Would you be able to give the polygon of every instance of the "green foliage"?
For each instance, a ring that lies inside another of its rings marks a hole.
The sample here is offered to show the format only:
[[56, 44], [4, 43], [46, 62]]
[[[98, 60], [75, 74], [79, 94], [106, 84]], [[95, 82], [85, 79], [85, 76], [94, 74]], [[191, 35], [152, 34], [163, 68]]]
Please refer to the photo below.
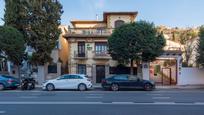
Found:
[[113, 33], [108, 39], [109, 51], [112, 57], [120, 62], [124, 62], [129, 63], [130, 61], [131, 60], [149, 62], [147, 61], [152, 61], [164, 51], [162, 50], [165, 45], [165, 40], [162, 34], [159, 34], [156, 29], [153, 23], [149, 23], [145, 21], [138, 21], [140, 22], [125, 24], [120, 27], [115, 29]]
[[179, 41], [180, 43], [185, 45], [187, 41], [191, 40], [198, 36], [196, 32], [192, 29], [188, 29], [188, 30], [183, 31], [179, 33], [179, 39], [180, 37]]
[[198, 54], [196, 58], [197, 58], [197, 64], [203, 66], [204, 68], [204, 26], [201, 26], [200, 29], [199, 36], [198, 45], [197, 52]]
[[58, 28], [60, 24], [60, 19], [62, 12], [62, 5], [57, 1], [59, 0], [5, 0], [6, 7], [4, 19], [6, 25], [10, 25], [15, 27], [20, 31], [22, 32], [26, 40], [26, 45], [31, 46], [34, 50], [33, 57], [32, 55], [31, 62], [34, 64], [43, 65], [48, 62], [51, 62], [52, 60], [50, 56], [51, 52], [56, 45], [57, 44], [57, 40], [59, 37], [60, 32]]
[[25, 42], [22, 34], [16, 29], [12, 27], [6, 26], [0, 26], [0, 46], [1, 46], [0, 48], [1, 56], [5, 57], [8, 61], [9, 60], [14, 63], [18, 65], [20, 64], [22, 59], [23, 59], [25, 47], [24, 46]]
[[29, 21], [29, 10], [27, 6], [28, 6], [28, 4], [27, 0], [5, 0], [5, 10], [4, 19], [3, 19], [5, 23], [6, 26], [11, 26], [17, 29], [23, 34], [24, 38], [27, 38], [27, 32]]

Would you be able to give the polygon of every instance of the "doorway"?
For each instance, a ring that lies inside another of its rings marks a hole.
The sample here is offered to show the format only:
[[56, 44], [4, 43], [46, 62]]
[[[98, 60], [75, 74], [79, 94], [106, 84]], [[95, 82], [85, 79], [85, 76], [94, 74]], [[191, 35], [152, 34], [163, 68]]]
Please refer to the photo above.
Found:
[[101, 83], [101, 81], [104, 77], [105, 79], [105, 65], [96, 65], [96, 83]]
[[171, 68], [162, 68], [162, 85], [171, 85]]

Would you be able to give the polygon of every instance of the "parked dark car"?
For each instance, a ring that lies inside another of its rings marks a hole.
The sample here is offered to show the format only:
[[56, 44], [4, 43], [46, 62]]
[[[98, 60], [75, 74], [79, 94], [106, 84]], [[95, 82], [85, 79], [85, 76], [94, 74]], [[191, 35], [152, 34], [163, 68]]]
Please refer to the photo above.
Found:
[[8, 89], [9, 88], [13, 89], [17, 89], [20, 84], [20, 80], [14, 77], [5, 75], [0, 75], [0, 90]]
[[102, 87], [105, 89], [109, 89], [115, 91], [117, 91], [121, 89], [143, 89], [149, 91], [149, 90], [153, 90], [155, 87], [155, 83], [153, 81], [145, 80], [139, 78], [135, 76], [125, 75], [115, 75], [111, 76], [102, 80]]

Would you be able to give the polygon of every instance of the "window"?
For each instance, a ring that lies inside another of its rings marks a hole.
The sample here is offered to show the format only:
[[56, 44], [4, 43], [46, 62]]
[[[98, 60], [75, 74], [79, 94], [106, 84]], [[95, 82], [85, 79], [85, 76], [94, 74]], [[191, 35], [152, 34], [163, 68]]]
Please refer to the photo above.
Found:
[[122, 20], [118, 20], [116, 21], [115, 22], [115, 28], [117, 28], [124, 24], [125, 22]]
[[95, 45], [95, 54], [98, 55], [103, 54], [107, 54], [107, 42], [96, 42]]
[[129, 76], [128, 79], [131, 80], [135, 80], [133, 81], [140, 79], [136, 76]]
[[69, 79], [83, 79], [81, 76], [75, 75], [70, 75]]
[[70, 79], [70, 75], [64, 75], [59, 78], [61, 79]]
[[115, 76], [114, 79], [117, 80], [128, 80], [128, 76], [124, 75], [119, 75], [121, 76]]
[[55, 65], [48, 65], [48, 73], [57, 73], [57, 64], [53, 64]]
[[84, 64], [78, 64], [78, 68], [77, 71], [78, 69], [78, 74], [86, 74], [86, 65]]
[[78, 42], [78, 57], [85, 57], [85, 42]]

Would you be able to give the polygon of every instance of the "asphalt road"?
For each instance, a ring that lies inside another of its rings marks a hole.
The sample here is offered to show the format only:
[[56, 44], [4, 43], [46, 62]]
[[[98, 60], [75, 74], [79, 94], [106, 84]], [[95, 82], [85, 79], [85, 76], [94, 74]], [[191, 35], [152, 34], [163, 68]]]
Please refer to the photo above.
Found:
[[0, 115], [204, 115], [204, 90], [181, 90], [179, 89], [171, 90], [165, 89], [167, 90], [145, 91], [120, 91], [116, 92], [108, 91], [87, 91], [83, 92], [75, 91], [56, 91], [52, 92], [42, 91], [11, 91], [9, 90], [0, 92]]

